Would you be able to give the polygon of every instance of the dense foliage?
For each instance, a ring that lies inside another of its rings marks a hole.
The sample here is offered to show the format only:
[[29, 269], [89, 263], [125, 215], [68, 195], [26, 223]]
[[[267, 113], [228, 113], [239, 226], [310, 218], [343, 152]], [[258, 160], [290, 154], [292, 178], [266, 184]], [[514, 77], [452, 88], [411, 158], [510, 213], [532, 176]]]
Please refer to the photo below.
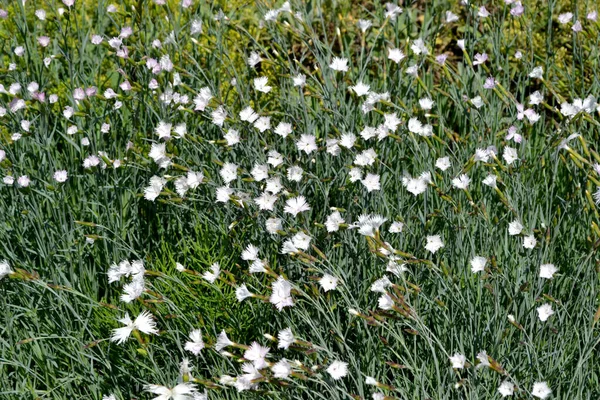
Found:
[[0, 13], [0, 397], [4, 399], [372, 399], [472, 399], [513, 398], [600, 399], [599, 308], [600, 182], [598, 78], [600, 27], [593, 1], [435, 0], [385, 4], [373, 1], [209, 2], [194, 0], [166, 1], [1, 0]]

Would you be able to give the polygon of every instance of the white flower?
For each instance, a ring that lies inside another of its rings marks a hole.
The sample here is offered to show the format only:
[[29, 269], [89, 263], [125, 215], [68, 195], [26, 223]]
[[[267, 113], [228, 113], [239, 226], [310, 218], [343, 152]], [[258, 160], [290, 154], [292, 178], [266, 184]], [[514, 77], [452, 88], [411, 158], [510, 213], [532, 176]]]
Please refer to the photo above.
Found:
[[274, 195], [279, 193], [283, 187], [281, 183], [281, 178], [279, 177], [273, 177], [266, 180], [265, 192], [269, 192]]
[[283, 212], [291, 214], [296, 217], [298, 213], [311, 210], [311, 208], [304, 196], [299, 196], [298, 197], [287, 199], [285, 207]]
[[265, 190], [266, 192], [270, 192], [272, 194], [278, 194], [281, 190], [283, 188], [282, 186], [280, 177], [272, 177], [274, 178], [267, 179], [266, 184]]
[[261, 133], [271, 128], [270, 119], [270, 117], [261, 117], [254, 123], [254, 127], [258, 129]]
[[[349, 178], [351, 182], [355, 182], [361, 180], [362, 180], [362, 170], [359, 168], [355, 167], [351, 169], [349, 173]], [[600, 188], [598, 192], [600, 193]]]
[[548, 397], [552, 392], [552, 390], [551, 390], [546, 382], [535, 382], [532, 389], [532, 395], [541, 399], [544, 399]]
[[554, 274], [558, 271], [558, 268], [553, 264], [542, 264], [540, 267], [540, 271], [539, 275], [541, 278], [548, 279], [552, 279]]
[[308, 250], [311, 239], [310, 236], [307, 235], [303, 232], [299, 232], [293, 236], [292, 239], [292, 244], [297, 248], [303, 250]]
[[508, 381], [503, 381], [505, 382], [502, 382], [498, 389], [498, 391], [502, 396], [503, 397], [512, 396], [514, 392], [514, 384]]
[[291, 286], [289, 282], [280, 276], [277, 281], [273, 283], [272, 288], [272, 293], [270, 297], [270, 302], [276, 306], [279, 311], [282, 311], [284, 307], [289, 307], [294, 305], [293, 300], [291, 296]]
[[180, 139], [185, 137], [185, 136], [187, 132], [186, 124], [185, 123], [181, 123], [177, 125], [176, 125], [174, 129], [174, 131], [175, 137]]
[[475, 162], [480, 161], [486, 162], [488, 161], [490, 156], [490, 152], [487, 151], [487, 149], [483, 149], [477, 148], [474, 156], [474, 160]]
[[196, 20], [192, 20], [190, 26], [190, 35], [194, 36], [195, 35], [202, 33], [202, 21], [198, 19], [194, 19]]
[[443, 157], [441, 158], [439, 158], [436, 160], [435, 167], [443, 171], [444, 171], [451, 167], [450, 157]]
[[466, 174], [464, 174], [452, 180], [452, 185], [459, 189], [465, 190], [467, 189], [469, 185], [471, 180], [470, 179]]
[[458, 21], [459, 17], [455, 14], [450, 11], [446, 11], [446, 23], [451, 23], [457, 21]]
[[549, 317], [555, 313], [552, 308], [551, 304], [543, 304], [543, 305], [537, 308], [537, 310], [539, 318], [542, 322], [546, 321]]
[[235, 291], [238, 302], [242, 302], [244, 300], [249, 297], [254, 297], [254, 294], [250, 292], [247, 288], [245, 284], [243, 284], [237, 288], [236, 287], [236, 291]]
[[409, 176], [402, 177], [402, 183], [408, 191], [409, 192], [416, 196], [426, 191], [428, 184], [428, 180], [424, 179], [422, 175], [416, 178], [413, 178]]
[[13, 273], [15, 272], [11, 269], [10, 265], [7, 260], [3, 260], [1, 261], [0, 262], [0, 279], [4, 278], [4, 277]]
[[251, 52], [251, 53], [247, 60], [248, 65], [252, 68], [253, 68], [263, 60], [257, 52]]
[[133, 322], [127, 313], [124, 318], [118, 320], [123, 324], [126, 325], [125, 327], [114, 329], [110, 340], [119, 344], [124, 343], [135, 329], [146, 334], [157, 334], [156, 324], [151, 314], [147, 311], [143, 311]]
[[277, 231], [282, 231], [283, 229], [281, 219], [277, 218], [270, 218], [265, 222], [266, 226], [265, 226], [268, 233], [273, 234], [271, 235], [277, 234]]
[[400, 222], [396, 221], [392, 223], [388, 230], [391, 233], [401, 233], [403, 229], [404, 225], [402, 222]]
[[231, 188], [227, 186], [222, 186], [216, 189], [216, 198], [217, 202], [227, 203], [230, 199], [234, 192], [235, 191]]
[[22, 175], [24, 176], [20, 176], [17, 180], [17, 185], [20, 187], [25, 188], [29, 186], [31, 182], [30, 178], [26, 175]]
[[425, 55], [429, 54], [429, 52], [425, 45], [424, 41], [420, 38], [415, 40], [414, 40], [412, 45], [411, 46], [411, 50], [417, 55], [423, 54]]
[[435, 235], [431, 236], [427, 236], [426, 241], [427, 239], [427, 242], [424, 248], [432, 253], [435, 253], [444, 246], [444, 244], [441, 239], [440, 235]]
[[369, 20], [360, 19], [357, 24], [363, 33], [367, 31], [372, 25], [372, 22]]
[[338, 380], [346, 376], [348, 372], [348, 364], [345, 362], [337, 361], [333, 361], [327, 369], [327, 371], [331, 376], [334, 380]]
[[394, 306], [394, 302], [392, 298], [386, 293], [383, 293], [378, 300], [378, 307], [383, 310], [390, 310]]
[[488, 57], [486, 53], [481, 54], [479, 53], [475, 54], [473, 64], [474, 65], [479, 65], [485, 63], [488, 59]]
[[392, 282], [384, 275], [383, 277], [377, 280], [371, 285], [370, 290], [374, 292], [385, 293], [387, 288], [391, 286], [392, 286]]
[[539, 66], [534, 68], [529, 75], [529, 77], [534, 78], [541, 79], [543, 75], [543, 68]]
[[257, 369], [261, 369], [266, 367], [266, 363], [265, 359], [270, 350], [268, 347], [262, 346], [258, 342], [253, 342], [249, 348], [244, 352], [244, 358], [247, 360], [252, 361], [254, 365]]
[[215, 125], [219, 126], [223, 126], [223, 124], [226, 118], [227, 114], [223, 106], [220, 106], [211, 113], [212, 121]]
[[204, 110], [212, 98], [213, 97], [210, 88], [206, 87], [202, 87], [204, 88], [201, 88], [198, 94], [194, 99], [195, 106], [195, 110], [200, 111], [204, 111]]
[[463, 369], [465, 365], [466, 361], [466, 357], [463, 355], [459, 353], [455, 353], [453, 356], [449, 357], [450, 361], [452, 365], [452, 368], [457, 369]]
[[509, 235], [516, 236], [514, 235], [518, 235], [522, 232], [523, 228], [523, 225], [517, 220], [515, 220], [511, 222], [508, 227]]
[[347, 72], [349, 67], [348, 66], [348, 59], [336, 57], [334, 57], [331, 64], [328, 66], [335, 71]]
[[348, 88], [354, 91], [356, 95], [360, 97], [368, 94], [370, 89], [370, 86], [365, 84], [361, 81], [360, 81], [354, 86], [352, 86]]
[[182, 383], [172, 388], [167, 387], [159, 385], [145, 385], [143, 390], [159, 395], [152, 400], [194, 400], [194, 395], [196, 392], [196, 388], [193, 384], [186, 382], [187, 383]]
[[372, 215], [360, 215], [358, 221], [352, 225], [353, 228], [358, 228], [361, 235], [373, 237], [375, 236], [375, 233], [386, 220], [387, 219], [379, 215]]
[[[108, 282], [111, 283], [118, 281], [124, 276], [130, 276], [132, 273], [132, 267], [128, 260], [124, 260], [117, 264], [112, 264], [107, 273], [108, 277]], [[141, 273], [141, 268], [136, 269]], [[143, 262], [139, 261], [141, 262], [143, 266]]]
[[569, 12], [558, 15], [558, 19], [559, 23], [563, 24], [567, 24], [568, 23], [572, 20], [573, 16], [573, 14]]
[[186, 342], [184, 348], [188, 351], [195, 355], [199, 355], [202, 349], [204, 349], [205, 345], [202, 338], [202, 334], [200, 329], [196, 329], [191, 331], [189, 336], [190, 340]]
[[375, 190], [380, 190], [380, 176], [375, 174], [368, 173], [364, 179], [362, 180], [362, 184], [364, 185], [368, 192], [371, 192]]
[[228, 337], [225, 331], [224, 330], [217, 336], [217, 341], [215, 345], [215, 349], [218, 353], [219, 352], [226, 347], [228, 347], [234, 344]]
[[531, 249], [535, 248], [537, 241], [534, 235], [532, 234], [533, 235], [525, 236], [523, 239], [523, 246], [524, 248]]
[[161, 168], [167, 168], [171, 164], [171, 160], [166, 154], [166, 143], [153, 143], [149, 153], [149, 157], [153, 159], [157, 165]]
[[172, 124], [168, 123], [164, 121], [160, 121], [158, 125], [155, 129], [156, 134], [159, 136], [159, 139], [167, 138], [167, 139], [171, 137], [171, 134]]
[[125, 284], [123, 288], [123, 293], [120, 298], [124, 303], [130, 303], [136, 299], [141, 296], [145, 289], [143, 275], [136, 275], [133, 280], [129, 283]]
[[232, 146], [240, 142], [240, 136], [239, 131], [230, 128], [224, 136], [224, 138], [227, 142], [227, 146]]
[[168, 72], [172, 70], [174, 66], [172, 60], [171, 62], [170, 58], [168, 54], [166, 54], [162, 56], [159, 62], [161, 69]]
[[385, 14], [385, 18], [389, 18], [391, 21], [395, 21], [397, 16], [403, 12], [402, 8], [401, 8], [396, 4], [389, 2], [385, 4], [386, 10]]
[[281, 154], [274, 150], [270, 150], [272, 151], [269, 151], [268, 156], [267, 163], [275, 167], [282, 164], [283, 162], [283, 158]]
[[396, 113], [392, 113], [390, 114], [384, 114], [384, 120], [385, 118], [384, 126], [391, 131], [396, 131], [397, 128], [401, 121], [398, 117]]
[[265, 21], [275, 21], [280, 11], [279, 9], [273, 10], [272, 8], [265, 13], [264, 18]]
[[219, 173], [225, 183], [229, 183], [237, 179], [237, 165], [232, 163], [226, 162], [222, 167]]
[[478, 109], [482, 107], [485, 104], [480, 96], [477, 96], [471, 99], [470, 100], [474, 107]]
[[280, 122], [275, 129], [274, 132], [278, 135], [284, 138], [288, 136], [288, 135], [292, 133], [292, 124], [284, 122]]
[[259, 209], [262, 210], [273, 211], [275, 202], [278, 200], [278, 197], [265, 191], [258, 197], [254, 198], [254, 201], [256, 205], [258, 205]]
[[364, 150], [356, 156], [354, 160], [354, 164], [364, 167], [365, 166], [371, 166], [375, 162], [377, 155], [377, 153], [371, 148]]
[[423, 98], [419, 100], [419, 104], [422, 109], [425, 110], [431, 110], [433, 106], [436, 103], [430, 98]]
[[296, 145], [299, 151], [303, 151], [307, 154], [309, 154], [314, 151], [318, 148], [316, 144], [316, 138], [314, 135], [306, 134], [302, 134], [300, 138], [296, 143]]
[[221, 271], [219, 263], [213, 263], [210, 267], [209, 271], [206, 271], [202, 276], [205, 280], [212, 284], [213, 283], [214, 283], [219, 276]]
[[325, 224], [326, 228], [329, 233], [338, 231], [340, 227], [340, 225], [345, 223], [345, 221], [341, 215], [339, 211], [334, 211], [333, 213], [328, 216], [326, 221]]
[[489, 12], [485, 7], [486, 6], [481, 6], [478, 10], [478, 16], [481, 18], [485, 18], [489, 17], [490, 13]]
[[36, 17], [40, 20], [45, 20], [46, 18], [46, 11], [42, 9], [39, 9], [35, 11], [35, 13]]
[[518, 158], [517, 150], [513, 148], [507, 146], [504, 150], [503, 157], [509, 166], [510, 165], [515, 162]]
[[68, 178], [68, 174], [66, 170], [59, 170], [55, 172], [53, 176], [54, 180], [60, 183], [64, 183]]
[[476, 367], [476, 368], [489, 367], [491, 366], [488, 355], [487, 355], [486, 351], [482, 351], [478, 353], [476, 357], [479, 361], [479, 363]]
[[203, 182], [204, 178], [204, 174], [201, 172], [188, 171], [187, 173], [186, 180], [186, 184], [189, 188], [194, 189], [195, 189]]
[[252, 262], [249, 268], [249, 272], [252, 274], [255, 273], [262, 273], [266, 272], [265, 264], [262, 260], [258, 259]]
[[306, 75], [300, 73], [294, 77], [293, 80], [293, 85], [296, 87], [301, 87], [305, 85], [306, 81]]
[[259, 182], [264, 180], [268, 178], [268, 165], [266, 164], [258, 164], [257, 162], [251, 171], [251, 174], [255, 180]]
[[408, 124], [408, 130], [413, 133], [420, 134], [421, 134], [423, 127], [422, 123], [416, 118], [415, 119], [414, 117], [409, 119]]
[[287, 173], [287, 178], [291, 181], [299, 182], [302, 180], [303, 174], [304, 172], [302, 168], [298, 166], [293, 166], [288, 168]]
[[349, 149], [353, 147], [356, 141], [356, 136], [352, 133], [344, 133], [340, 138], [339, 145], [341, 146]]
[[388, 49], [388, 59], [398, 64], [401, 60], [405, 58], [405, 54], [399, 49]]
[[282, 359], [271, 367], [272, 373], [273, 371], [273, 376], [280, 379], [285, 379], [290, 375], [292, 371], [290, 363], [285, 359]]
[[326, 145], [327, 153], [332, 154], [330, 155], [336, 156], [340, 154], [341, 153], [341, 149], [338, 144], [338, 140], [336, 139], [327, 139], [326, 141]]
[[328, 274], [325, 274], [319, 281], [319, 283], [322, 288], [325, 292], [336, 289], [338, 282], [338, 278]]
[[525, 118], [526, 116], [528, 120], [531, 124], [533, 124], [538, 121], [541, 117], [541, 115], [537, 113], [532, 109], [528, 109], [524, 111]]
[[291, 328], [287, 328], [282, 330], [278, 333], [278, 348], [287, 350], [291, 344], [293, 344], [296, 340], [292, 332]]
[[258, 119], [259, 115], [251, 108], [253, 107], [248, 106], [239, 113], [240, 118], [242, 121], [246, 121], [252, 123]]
[[543, 100], [543, 95], [538, 91], [536, 91], [530, 95], [529, 105], [536, 105], [540, 104]]
[[471, 270], [474, 273], [484, 271], [485, 267], [487, 263], [487, 259], [481, 256], [477, 256], [470, 260]]
[[489, 187], [496, 188], [497, 186], [497, 182], [496, 184], [497, 178], [497, 176], [495, 175], [489, 174], [482, 182], [482, 183]]
[[241, 258], [246, 261], [254, 261], [258, 259], [258, 257], [259, 249], [255, 246], [251, 244], [250, 243], [242, 253]]

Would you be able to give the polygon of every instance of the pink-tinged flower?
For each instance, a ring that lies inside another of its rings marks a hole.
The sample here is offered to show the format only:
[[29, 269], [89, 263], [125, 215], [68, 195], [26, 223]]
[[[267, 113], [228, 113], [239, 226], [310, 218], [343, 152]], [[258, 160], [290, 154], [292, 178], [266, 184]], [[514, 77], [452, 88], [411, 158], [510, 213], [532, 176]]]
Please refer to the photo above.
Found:
[[50, 42], [50, 38], [47, 36], [41, 36], [37, 38], [38, 44], [43, 47], [47, 47], [48, 46]]

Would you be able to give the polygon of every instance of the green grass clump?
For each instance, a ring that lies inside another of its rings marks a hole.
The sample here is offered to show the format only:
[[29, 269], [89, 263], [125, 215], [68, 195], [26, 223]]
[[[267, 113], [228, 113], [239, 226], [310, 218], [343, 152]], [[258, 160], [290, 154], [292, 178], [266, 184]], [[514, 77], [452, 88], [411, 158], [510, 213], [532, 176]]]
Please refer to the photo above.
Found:
[[0, 240], [0, 398], [5, 399], [372, 399], [476, 399], [517, 398], [596, 399], [600, 397], [599, 332], [600, 155], [598, 91], [598, 25], [594, 2], [540, 1], [463, 2], [440, 0], [383, 5], [372, 1], [213, 2], [193, 1], [32, 1], [0, 1]]

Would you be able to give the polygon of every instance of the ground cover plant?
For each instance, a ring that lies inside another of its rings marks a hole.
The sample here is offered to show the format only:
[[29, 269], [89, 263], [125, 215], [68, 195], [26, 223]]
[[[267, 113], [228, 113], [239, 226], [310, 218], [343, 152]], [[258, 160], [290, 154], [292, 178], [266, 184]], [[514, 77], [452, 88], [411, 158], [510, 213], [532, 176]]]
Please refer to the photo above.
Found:
[[596, 249], [600, 246], [599, 23], [594, 1], [422, 1], [391, 3], [370, 1], [210, 2], [194, 0], [167, 1], [4, 0], [0, 2], [0, 393], [2, 399], [454, 399], [600, 399], [599, 263]]

